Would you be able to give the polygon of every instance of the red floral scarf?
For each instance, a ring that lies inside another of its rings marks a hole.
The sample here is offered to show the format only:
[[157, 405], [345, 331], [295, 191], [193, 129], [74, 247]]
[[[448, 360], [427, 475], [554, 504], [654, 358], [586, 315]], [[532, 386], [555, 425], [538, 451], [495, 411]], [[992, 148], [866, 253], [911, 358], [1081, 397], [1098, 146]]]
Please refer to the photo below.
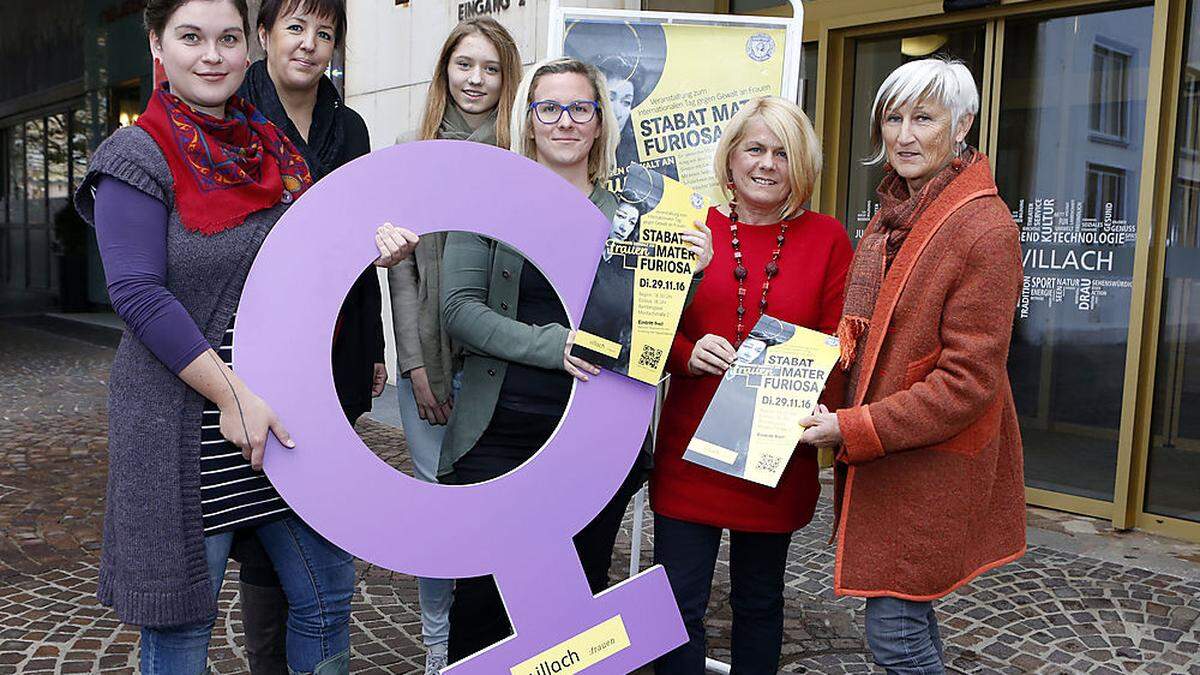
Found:
[[249, 214], [282, 203], [289, 204], [313, 184], [313, 180], [300, 152], [289, 139], [252, 106], [237, 96], [232, 96], [226, 104], [226, 119], [220, 119], [194, 110], [170, 92], [165, 83], [152, 94], [148, 107], [135, 123], [151, 135], [167, 159], [174, 181], [176, 207], [186, 228], [209, 236], [240, 225]]

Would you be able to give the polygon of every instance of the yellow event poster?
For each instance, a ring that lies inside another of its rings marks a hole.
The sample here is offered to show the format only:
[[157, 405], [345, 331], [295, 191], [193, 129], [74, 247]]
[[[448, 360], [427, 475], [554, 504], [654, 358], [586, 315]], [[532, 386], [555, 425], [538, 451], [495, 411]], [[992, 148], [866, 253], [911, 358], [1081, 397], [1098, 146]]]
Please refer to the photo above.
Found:
[[651, 384], [660, 381], [692, 279], [695, 257], [680, 234], [696, 230], [695, 221], [705, 218], [708, 203], [702, 196], [685, 185], [635, 165], [620, 193], [611, 231], [600, 260], [572, 353], [597, 365]]
[[800, 421], [815, 409], [828, 376], [839, 355], [838, 338], [787, 323], [769, 316], [762, 316], [738, 350], [736, 361], [726, 372], [714, 397], [684, 455], [684, 459], [720, 472], [774, 488], [787, 466], [801, 435]]
[[614, 191], [621, 188], [628, 165], [637, 164], [689, 185], [715, 202], [720, 196], [712, 171], [712, 161], [717, 142], [731, 117], [744, 102], [755, 97], [783, 93], [785, 30], [736, 26], [666, 24], [647, 21], [590, 18], [571, 21], [567, 26], [562, 53], [596, 65], [604, 73], [620, 131], [615, 172], [610, 183]]

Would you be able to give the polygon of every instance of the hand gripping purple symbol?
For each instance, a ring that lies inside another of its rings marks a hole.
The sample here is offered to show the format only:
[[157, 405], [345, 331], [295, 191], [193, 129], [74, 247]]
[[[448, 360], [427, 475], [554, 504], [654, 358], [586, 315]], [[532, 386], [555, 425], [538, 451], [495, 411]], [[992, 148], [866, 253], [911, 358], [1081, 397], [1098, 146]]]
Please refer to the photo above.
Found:
[[420, 482], [388, 466], [365, 446], [344, 419], [333, 386], [329, 352], [336, 317], [345, 294], [363, 268], [376, 257], [373, 231], [387, 220], [415, 231], [466, 230], [507, 242], [536, 264], [559, 291], [574, 325], [578, 325], [610, 224], [585, 196], [540, 165], [506, 151], [474, 143], [430, 141], [383, 149], [346, 165], [309, 190], [274, 227], [255, 260], [239, 305], [235, 359], [239, 374], [277, 411], [298, 445], [284, 450], [272, 436], [266, 455], [266, 472], [285, 499], [306, 522], [340, 547], [369, 562], [408, 574], [452, 578], [494, 574], [515, 630], [512, 637], [453, 666], [446, 672], [487, 674], [628, 673], [683, 643], [687, 637], [663, 569], [657, 566], [593, 597], [571, 540], [615, 493], [636, 457], [651, 416], [654, 388], [608, 372], [578, 385], [558, 430], [542, 451], [513, 473], [475, 486], [449, 487]]

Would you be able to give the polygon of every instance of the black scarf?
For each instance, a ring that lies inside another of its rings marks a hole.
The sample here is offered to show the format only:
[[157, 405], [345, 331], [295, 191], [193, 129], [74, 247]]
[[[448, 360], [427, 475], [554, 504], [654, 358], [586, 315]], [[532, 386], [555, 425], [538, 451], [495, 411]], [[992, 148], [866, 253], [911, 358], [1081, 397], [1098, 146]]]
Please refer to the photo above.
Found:
[[301, 135], [288, 116], [271, 79], [264, 59], [254, 63], [247, 70], [244, 82], [239, 90], [239, 95], [249, 101], [273, 123], [285, 132], [288, 137], [297, 147], [304, 158], [315, 180], [319, 180], [339, 166], [345, 138], [344, 122], [340, 110], [343, 104], [331, 80], [323, 75], [318, 84], [318, 90], [307, 141]]

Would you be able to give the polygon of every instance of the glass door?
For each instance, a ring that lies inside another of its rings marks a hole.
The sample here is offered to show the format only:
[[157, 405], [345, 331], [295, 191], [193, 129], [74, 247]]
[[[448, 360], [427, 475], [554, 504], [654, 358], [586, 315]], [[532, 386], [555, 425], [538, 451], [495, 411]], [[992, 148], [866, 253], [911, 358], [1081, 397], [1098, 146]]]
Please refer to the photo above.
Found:
[[999, 190], [1021, 230], [1025, 280], [1010, 350], [1009, 369], [1025, 446], [1026, 483], [1029, 487], [1112, 503], [1117, 476], [1118, 436], [1122, 408], [1133, 281], [1135, 245], [1139, 228], [1147, 227], [1137, 212], [1153, 27], [1153, 8], [1148, 6], [1070, 16], [1005, 21], [1001, 65], [994, 165]]
[[1165, 236], [1164, 279], [1149, 450], [1142, 511], [1159, 523], [1168, 518], [1200, 524], [1200, 7], [1193, 1], [1184, 26], [1185, 42], [1179, 88], [1170, 208]]

